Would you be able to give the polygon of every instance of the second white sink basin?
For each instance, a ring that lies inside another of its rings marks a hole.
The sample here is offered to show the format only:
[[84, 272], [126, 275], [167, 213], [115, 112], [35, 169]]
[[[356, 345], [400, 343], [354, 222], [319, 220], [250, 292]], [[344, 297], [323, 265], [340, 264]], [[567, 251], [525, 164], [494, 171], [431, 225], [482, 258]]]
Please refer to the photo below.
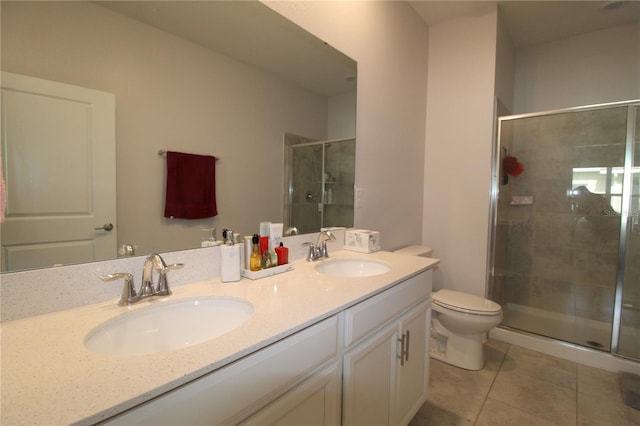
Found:
[[168, 351], [188, 347], [220, 336], [238, 327], [250, 318], [253, 313], [253, 307], [249, 302], [234, 298], [212, 297], [210, 298], [195, 298], [159, 303], [130, 312], [125, 313], [102, 324], [90, 332], [85, 339], [85, 346], [91, 351], [112, 355], [140, 355]]
[[331, 259], [318, 264], [316, 267], [317, 272], [335, 276], [348, 277], [363, 277], [377, 275], [387, 272], [391, 269], [390, 266], [383, 262], [367, 259]]

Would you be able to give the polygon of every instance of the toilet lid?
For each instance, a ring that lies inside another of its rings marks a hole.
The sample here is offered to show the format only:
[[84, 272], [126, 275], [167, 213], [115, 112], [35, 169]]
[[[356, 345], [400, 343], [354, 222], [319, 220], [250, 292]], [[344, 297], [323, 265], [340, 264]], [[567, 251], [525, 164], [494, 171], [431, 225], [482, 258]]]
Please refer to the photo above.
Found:
[[501, 306], [494, 302], [481, 297], [461, 292], [449, 290], [441, 290], [432, 294], [433, 302], [446, 308], [461, 312], [465, 312], [483, 315], [494, 315], [501, 312]]

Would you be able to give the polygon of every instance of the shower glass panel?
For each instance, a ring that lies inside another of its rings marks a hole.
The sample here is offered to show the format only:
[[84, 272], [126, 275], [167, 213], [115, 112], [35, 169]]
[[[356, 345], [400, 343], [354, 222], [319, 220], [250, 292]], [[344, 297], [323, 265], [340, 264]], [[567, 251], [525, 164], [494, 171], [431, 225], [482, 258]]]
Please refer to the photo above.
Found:
[[[494, 211], [494, 232], [492, 236], [492, 261], [489, 280], [490, 297], [504, 307], [504, 319], [501, 325], [605, 351], [624, 352], [629, 345], [637, 352], [628, 356], [638, 357], [640, 272], [638, 259], [640, 226], [635, 227], [636, 235], [626, 235], [625, 220], [638, 222], [638, 183], [640, 167], [637, 148], [635, 165], [624, 161], [628, 150], [628, 105], [610, 105], [499, 118], [499, 123]], [[505, 157], [515, 157], [524, 169], [521, 174], [512, 172]], [[635, 214], [623, 211], [628, 199]], [[626, 246], [626, 262], [618, 260]], [[624, 297], [620, 297], [622, 284], [624, 278]], [[632, 199], [630, 181], [634, 186]]]
[[353, 227], [355, 163], [355, 139], [310, 142], [300, 142], [288, 145], [286, 149], [285, 162], [287, 172], [285, 210], [285, 228], [295, 227], [300, 234], [317, 232], [324, 227]]
[[299, 233], [305, 234], [319, 231], [322, 223], [322, 211], [321, 207], [322, 197], [322, 180], [323, 160], [322, 145], [306, 145], [291, 147], [289, 158], [291, 162], [290, 168], [291, 173], [288, 180], [289, 198], [285, 211], [289, 212], [288, 220], [285, 220], [285, 229], [295, 227]]

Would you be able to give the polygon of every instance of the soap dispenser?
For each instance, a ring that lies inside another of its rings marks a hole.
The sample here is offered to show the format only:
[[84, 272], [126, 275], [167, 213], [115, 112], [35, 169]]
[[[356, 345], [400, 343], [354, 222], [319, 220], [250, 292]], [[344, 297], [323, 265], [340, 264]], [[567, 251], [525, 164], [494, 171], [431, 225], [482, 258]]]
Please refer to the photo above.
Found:
[[207, 240], [202, 241], [201, 246], [202, 247], [213, 247], [218, 246], [223, 244], [223, 242], [216, 239], [216, 229], [217, 228], [213, 227], [206, 230], [209, 232], [209, 236]]
[[225, 239], [225, 243], [221, 248], [221, 282], [232, 282], [239, 281], [241, 276], [240, 271], [240, 246], [234, 243], [234, 239], [233, 232], [225, 229], [223, 232], [223, 236]]

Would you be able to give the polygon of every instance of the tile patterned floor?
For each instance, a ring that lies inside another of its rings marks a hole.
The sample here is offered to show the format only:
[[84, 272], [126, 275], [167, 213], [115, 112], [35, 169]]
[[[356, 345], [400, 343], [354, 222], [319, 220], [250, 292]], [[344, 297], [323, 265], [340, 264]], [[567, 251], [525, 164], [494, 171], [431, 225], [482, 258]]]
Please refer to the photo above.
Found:
[[485, 368], [479, 371], [468, 371], [431, 359], [429, 398], [411, 422], [409, 426], [445, 426], [464, 425], [487, 426], [640, 426], [640, 411], [623, 404], [617, 374], [553, 357], [506, 343], [490, 340], [485, 346]]

